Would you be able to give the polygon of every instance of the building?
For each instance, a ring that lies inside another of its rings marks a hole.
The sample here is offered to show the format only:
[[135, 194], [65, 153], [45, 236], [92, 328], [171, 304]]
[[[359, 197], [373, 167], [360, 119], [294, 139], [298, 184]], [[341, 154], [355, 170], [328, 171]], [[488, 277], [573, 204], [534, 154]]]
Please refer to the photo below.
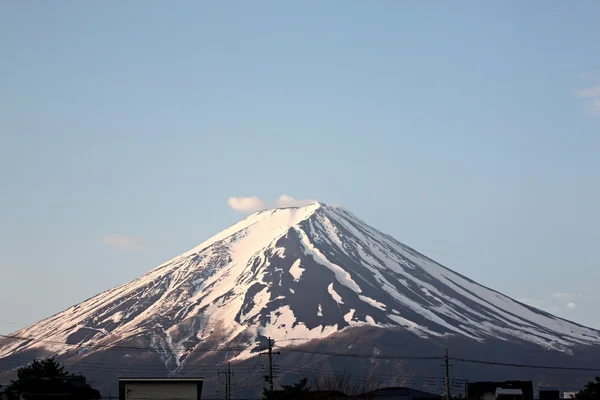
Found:
[[203, 378], [119, 378], [119, 400], [146, 400], [150, 398], [161, 399], [196, 400], [200, 400], [203, 384]]
[[560, 398], [560, 390], [559, 388], [551, 387], [541, 387], [539, 390], [539, 400], [559, 400]]
[[500, 400], [522, 400], [523, 398], [523, 392], [521, 389], [517, 388], [497, 388], [495, 394], [495, 399]]
[[480, 382], [472, 382], [467, 385], [468, 398], [472, 400], [492, 400], [497, 399], [516, 400], [533, 400], [534, 396], [533, 385], [533, 381], [509, 381], [499, 382], [484, 381]]
[[367, 400], [375, 399], [398, 400], [411, 400], [434, 399], [438, 400], [442, 398], [440, 395], [409, 388], [401, 387], [388, 387], [375, 390], [371, 392], [365, 393], [355, 397], [355, 398]]

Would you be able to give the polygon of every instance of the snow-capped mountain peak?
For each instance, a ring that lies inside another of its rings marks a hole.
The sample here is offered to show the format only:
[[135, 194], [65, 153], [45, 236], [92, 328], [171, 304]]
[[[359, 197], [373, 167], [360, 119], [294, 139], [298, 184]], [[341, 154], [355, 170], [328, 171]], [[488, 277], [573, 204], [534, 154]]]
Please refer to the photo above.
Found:
[[283, 338], [320, 339], [343, 330], [364, 326], [404, 329], [421, 337], [461, 336], [480, 342], [490, 338], [533, 343], [546, 348], [567, 352], [575, 345], [596, 345], [600, 343], [600, 333], [520, 303], [444, 267], [391, 237], [378, 231], [340, 207], [315, 202], [305, 206], [269, 209], [254, 213], [183, 254], [159, 266], [135, 280], [100, 294], [17, 333], [21, 337], [45, 337], [46, 342], [4, 343], [0, 356], [42, 346], [58, 352], [66, 350], [64, 346], [53, 346], [49, 341], [108, 346], [136, 338], [164, 350], [186, 348], [186, 352], [172, 351], [178, 365], [204, 341], [223, 343], [243, 342], [249, 348], [237, 358], [248, 357], [262, 337]]
[[259, 237], [267, 233], [267, 237], [272, 237], [274, 233], [282, 233], [291, 227], [310, 217], [315, 211], [322, 207], [322, 203], [315, 202], [303, 207], [286, 207], [262, 210], [254, 213], [209, 239], [193, 249], [178, 257], [184, 257], [190, 254], [197, 253], [205, 249], [216, 242], [223, 240], [243, 230], [247, 230], [251, 227], [252, 235], [255, 236], [255, 241], [248, 242], [248, 245], [253, 247], [260, 246], [261, 242]]

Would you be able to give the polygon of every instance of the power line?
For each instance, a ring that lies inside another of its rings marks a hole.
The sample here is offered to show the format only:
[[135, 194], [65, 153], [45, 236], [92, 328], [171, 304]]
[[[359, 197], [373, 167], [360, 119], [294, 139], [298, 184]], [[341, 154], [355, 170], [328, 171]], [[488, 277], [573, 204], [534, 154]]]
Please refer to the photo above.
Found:
[[[95, 367], [124, 367], [129, 368], [129, 367], [142, 369], [159, 370], [163, 370], [167, 367], [160, 365], [143, 365], [135, 364], [113, 363], [100, 363], [85, 361], [74, 361], [68, 359], [60, 362], [65, 365], [70, 364], [77, 367], [83, 366], [88, 367], [88, 366]], [[27, 363], [33, 361], [32, 359], [27, 357], [18, 355], [19, 356], [10, 356], [6, 359], [1, 359], [2, 362]], [[198, 366], [193, 368], [196, 370], [211, 370], [215, 367], [205, 366]], [[239, 366], [240, 369], [246, 369], [253, 370], [249, 366]], [[43, 357], [42, 359], [52, 358], [50, 357]]]
[[[415, 384], [422, 384], [434, 380], [436, 381], [440, 378], [427, 377], [400, 377], [392, 375], [387, 376], [381, 375], [372, 375], [367, 373], [363, 375], [341, 374], [333, 373], [324, 369], [306, 368], [295, 368], [284, 365], [286, 373], [294, 373], [296, 370], [301, 375], [309, 376], [312, 375], [316, 375], [320, 377], [329, 377], [336, 378], [343, 377], [357, 381], [376, 381], [382, 383], [386, 382], [389, 383], [396, 383], [400, 380], [403, 382], [409, 382]], [[256, 386], [257, 387], [261, 385], [260, 382], [255, 385], [244, 385], [234, 388], [233, 389], [231, 384], [229, 392], [230, 393], [247, 388]], [[252, 372], [247, 372], [248, 375], [252, 375]], [[177, 376], [186, 376], [184, 375], [178, 374]], [[102, 372], [107, 372], [107, 370], [103, 370]], [[248, 382], [247, 378], [244, 382]]]
[[231, 363], [228, 363], [227, 371], [222, 372], [218, 370], [218, 376], [224, 375], [225, 377], [225, 400], [231, 400], [231, 393], [232, 383], [231, 379], [234, 374], [232, 370], [231, 369]]
[[544, 369], [559, 370], [585, 371], [600, 371], [600, 368], [574, 367], [553, 366], [535, 365], [512, 363], [508, 363], [492, 361], [457, 358], [452, 357], [451, 360], [462, 362], [481, 364], [501, 366], [506, 366], [520, 368]]
[[26, 327], [32, 325], [31, 323], [27, 324], [27, 323], [16, 322], [10, 321], [0, 321], [0, 324], [6, 324], [13, 325], [17, 325]]
[[44, 339], [40, 339], [28, 337], [23, 337], [11, 335], [0, 335], [0, 338], [27, 341], [34, 341], [81, 348], [101, 348], [111, 350], [145, 351], [151, 351], [159, 353], [162, 351], [178, 352], [179, 351], [183, 352], [194, 351], [217, 352], [240, 351], [250, 348], [250, 346], [242, 347], [214, 348], [200, 349], [202, 348], [178, 348], [180, 349], [174, 348], [167, 350], [161, 350], [151, 347], [142, 347], [124, 346], [112, 345], [90, 344], [74, 344]]
[[317, 374], [321, 377], [346, 378], [356, 380], [380, 380], [392, 382], [399, 380], [412, 383], [435, 384], [440, 384], [444, 382], [444, 378], [434, 377], [408, 376], [401, 376], [393, 374], [372, 374], [368, 372], [359, 374], [345, 373], [336, 373], [326, 369], [320, 369], [300, 367], [286, 368], [285, 372], [287, 373], [298, 372], [298, 375], [305, 374]]
[[[378, 359], [397, 360], [442, 360], [445, 358], [440, 356], [435, 357], [431, 356], [427, 357], [421, 356], [404, 356], [400, 355], [396, 356], [390, 355], [389, 356], [383, 355], [362, 354], [350, 353], [345, 353], [333, 352], [314, 350], [294, 348], [285, 347], [285, 352], [290, 352], [319, 355], [358, 358]], [[281, 346], [276, 346], [281, 348]]]
[[[320, 377], [337, 377], [341, 375], [332, 373], [324, 369], [318, 368], [294, 368], [289, 365], [282, 365], [282, 369], [284, 369], [286, 373], [291, 373], [295, 370], [299, 370], [301, 374], [310, 376], [311, 372]], [[358, 380], [358, 378], [365, 381], [372, 381], [374, 380], [380, 383], [386, 382], [393, 383], [397, 383], [399, 379], [392, 379], [400, 377], [390, 376], [390, 379], [384, 379], [383, 376], [377, 375], [372, 375], [367, 373], [364, 375], [355, 375], [343, 374], [340, 376], [345, 376], [353, 380]], [[234, 388], [230, 386], [228, 397], [233, 399], [235, 397], [233, 393], [246, 389], [251, 389], [260, 387], [262, 383], [258, 382], [258, 383], [243, 385]], [[93, 365], [84, 368], [87, 369], [106, 372], [106, 370], [102, 370], [101, 367], [109, 368], [109, 365], [118, 365], [120, 364], [98, 363], [89, 363]], [[402, 377], [401, 380], [408, 381], [418, 384], [426, 379], [430, 380], [433, 378], [409, 377]], [[252, 371], [258, 364], [259, 357], [256, 357], [256, 361], [247, 375], [251, 375], [257, 371]], [[151, 366], [127, 366], [127, 368], [146, 367], [153, 367]], [[210, 398], [213, 397], [212, 393], [202, 397]], [[112, 367], [108, 370], [114, 370]]]
[[[320, 355], [359, 358], [395, 360], [444, 360], [447, 358], [443, 356], [405, 356], [361, 354], [349, 353], [343, 353], [304, 349], [292, 347], [285, 347], [285, 351], [299, 353]], [[524, 368], [548, 369], [557, 370], [588, 371], [600, 371], [600, 368], [578, 367], [548, 366], [498, 362], [494, 361], [480, 360], [453, 357], [449, 357], [448, 360], [489, 365], [506, 366]], [[288, 339], [291, 340], [302, 340], [300, 339]], [[276, 346], [281, 348], [281, 346]]]
[[260, 355], [256, 357], [256, 360], [253, 366], [249, 369], [249, 373], [247, 375], [246, 379], [239, 383], [243, 386], [243, 385], [249, 383], [247, 382], [257, 381], [259, 376], [262, 371], [262, 367], [261, 369], [257, 369], [258, 364], [260, 361]]
[[[33, 341], [73, 347], [76, 348], [98, 348], [108, 350], [115, 350], [149, 352], [174, 354], [180, 352], [238, 352], [250, 349], [252, 345], [242, 346], [203, 348], [199, 347], [195, 348], [185, 348], [159, 349], [151, 347], [140, 347], [113, 345], [91, 344], [74, 344], [51, 340], [17, 336], [13, 335], [0, 335], [0, 338], [11, 340]], [[273, 344], [273, 347], [284, 348], [286, 352], [338, 357], [373, 359], [396, 360], [445, 360], [444, 356], [416, 356], [346, 353], [308, 349], [303, 349], [296, 347], [286, 347], [278, 346]], [[545, 365], [537, 365], [501, 362], [497, 361], [451, 357], [449, 360], [468, 363], [482, 364], [496, 366], [505, 366], [519, 368], [546, 369], [551, 370], [578, 371], [589, 371], [600, 372], [600, 368], [582, 367], [572, 367]], [[122, 367], [124, 364], [92, 363], [82, 361], [71, 362], [77, 366], [95, 365], [99, 367], [107, 367], [111, 365]], [[134, 368], [144, 368], [162, 370], [162, 367], [143, 365]], [[2, 359], [4, 362], [13, 360], [19, 356], [7, 356]], [[306, 340], [302, 338], [291, 338], [283, 339], [288, 341], [299, 340]], [[134, 367], [130, 365], [125, 365], [128, 367]]]

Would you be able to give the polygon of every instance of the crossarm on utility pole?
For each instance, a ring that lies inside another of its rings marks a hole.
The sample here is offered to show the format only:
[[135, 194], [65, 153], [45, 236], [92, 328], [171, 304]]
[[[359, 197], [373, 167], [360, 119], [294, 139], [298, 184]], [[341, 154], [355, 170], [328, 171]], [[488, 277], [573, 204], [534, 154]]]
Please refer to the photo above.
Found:
[[273, 355], [275, 354], [279, 356], [280, 352], [274, 352], [273, 349], [274, 342], [269, 336], [268, 341], [268, 351], [265, 353], [259, 353], [262, 355], [268, 355], [269, 359], [269, 370], [268, 381], [270, 385], [270, 390], [273, 391], [274, 389], [273, 368]]

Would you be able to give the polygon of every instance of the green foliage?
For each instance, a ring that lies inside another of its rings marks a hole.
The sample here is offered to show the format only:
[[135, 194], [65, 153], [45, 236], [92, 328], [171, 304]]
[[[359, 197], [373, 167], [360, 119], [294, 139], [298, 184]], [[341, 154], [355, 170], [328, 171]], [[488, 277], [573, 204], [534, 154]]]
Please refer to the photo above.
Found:
[[310, 387], [308, 384], [308, 378], [303, 378], [298, 382], [292, 385], [282, 385], [280, 390], [275, 390], [271, 391], [264, 388], [263, 395], [263, 400], [295, 400], [302, 399], [305, 393], [310, 392]]
[[591, 381], [586, 384], [583, 390], [579, 391], [576, 395], [576, 399], [585, 400], [600, 400], [600, 376], [596, 376], [594, 380]]

